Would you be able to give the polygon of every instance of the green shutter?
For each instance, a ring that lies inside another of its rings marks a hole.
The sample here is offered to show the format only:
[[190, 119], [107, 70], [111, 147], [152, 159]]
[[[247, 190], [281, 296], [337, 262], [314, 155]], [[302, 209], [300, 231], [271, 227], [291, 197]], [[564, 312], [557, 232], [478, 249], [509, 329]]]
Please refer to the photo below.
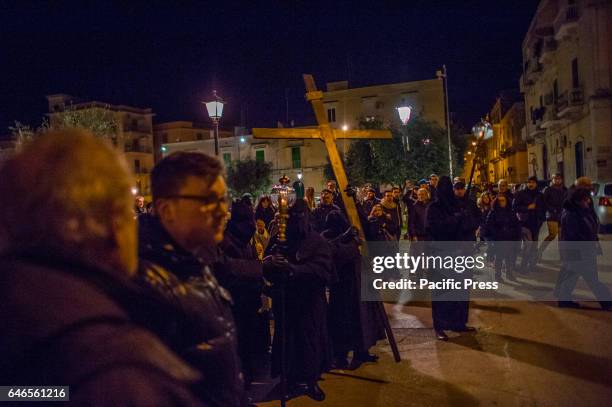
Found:
[[263, 150], [256, 150], [256, 161], [259, 162], [265, 162], [265, 151]]
[[231, 153], [223, 153], [223, 159], [226, 166], [232, 165], [231, 164]]
[[294, 169], [299, 168], [301, 168], [301, 156], [300, 147], [292, 147], [291, 154], [292, 152], [292, 165]]

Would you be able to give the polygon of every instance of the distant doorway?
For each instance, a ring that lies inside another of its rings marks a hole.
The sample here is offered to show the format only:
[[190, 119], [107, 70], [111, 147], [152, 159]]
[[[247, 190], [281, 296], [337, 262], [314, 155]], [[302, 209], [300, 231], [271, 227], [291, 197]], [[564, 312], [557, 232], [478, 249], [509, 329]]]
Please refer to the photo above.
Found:
[[547, 180], [549, 179], [548, 168], [548, 153], [546, 144], [543, 144], [542, 149], [542, 153], [543, 173], [543, 178], [541, 179]]
[[578, 178], [584, 176], [584, 160], [583, 145], [583, 141], [575, 143], [575, 154], [576, 174], [576, 178]]

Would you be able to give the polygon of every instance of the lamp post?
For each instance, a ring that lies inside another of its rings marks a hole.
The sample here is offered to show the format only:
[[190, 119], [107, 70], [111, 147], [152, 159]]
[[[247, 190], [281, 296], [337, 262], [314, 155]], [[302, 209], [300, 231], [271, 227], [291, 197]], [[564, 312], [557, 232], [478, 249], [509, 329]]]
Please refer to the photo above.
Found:
[[216, 90], [213, 90], [213, 95], [214, 99], [209, 102], [203, 102], [206, 106], [207, 111], [209, 116], [213, 123], [214, 129], [214, 138], [215, 156], [219, 157], [219, 121], [222, 116], [224, 104], [223, 100], [218, 96]]
[[407, 152], [411, 151], [410, 150], [409, 140], [408, 133], [407, 125], [410, 119], [411, 112], [412, 108], [411, 106], [402, 106], [397, 108], [398, 113], [401, 121], [404, 127], [404, 135], [402, 141]]
[[453, 168], [451, 135], [450, 120], [450, 116], [448, 96], [448, 92], [447, 73], [446, 66], [444, 63], [443, 69], [436, 72], [438, 78], [443, 80], [443, 85], [445, 104], [445, 118], [447, 131], [448, 143], [448, 151], [449, 169], [449, 173], [452, 180], [453, 176]]
[[[472, 166], [466, 192], [467, 196], [469, 197], [476, 165], [479, 157], [478, 153], [480, 148], [481, 142], [490, 139], [493, 135], [493, 131], [490, 123], [486, 119], [482, 119], [478, 123], [473, 126], [472, 132], [476, 140], [472, 144], [474, 147], [472, 162]], [[468, 154], [471, 154], [471, 151], [468, 151]]]

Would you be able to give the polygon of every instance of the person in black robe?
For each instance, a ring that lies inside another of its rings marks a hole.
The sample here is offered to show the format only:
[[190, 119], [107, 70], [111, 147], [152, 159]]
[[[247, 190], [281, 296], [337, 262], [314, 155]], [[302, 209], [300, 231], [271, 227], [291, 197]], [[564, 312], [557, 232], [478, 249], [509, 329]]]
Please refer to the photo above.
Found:
[[327, 240], [330, 246], [335, 269], [338, 275], [338, 281], [330, 286], [329, 301], [329, 329], [334, 357], [333, 368], [344, 369], [349, 367], [347, 358], [350, 351], [354, 352], [350, 367], [352, 371], [365, 362], [374, 362], [378, 360], [377, 356], [369, 354], [369, 348], [375, 345], [378, 340], [385, 338], [384, 325], [376, 308], [379, 304], [367, 301], [360, 301], [361, 287], [361, 255], [359, 249], [360, 240], [356, 231], [349, 224], [340, 212], [332, 212], [327, 216], [326, 223], [327, 229], [322, 233], [322, 237]]
[[[469, 240], [469, 234], [473, 232], [475, 241], [475, 230], [478, 224], [478, 213], [474, 203], [466, 200], [460, 204], [455, 196], [449, 176], [442, 176], [439, 181], [437, 188], [437, 199], [429, 205], [427, 212], [427, 233], [433, 242], [452, 242]], [[435, 333], [438, 340], [449, 340], [444, 330], [452, 330], [458, 332], [474, 331], [474, 328], [467, 326], [469, 306], [469, 290], [454, 290], [450, 291], [434, 290], [432, 294], [432, 314]], [[457, 273], [453, 270], [433, 270], [430, 278], [437, 281], [448, 278], [460, 279], [465, 277], [466, 273]], [[449, 252], [450, 247], [447, 243], [445, 246], [436, 246], [444, 251], [443, 255], [464, 255], [465, 245], [458, 244], [454, 245], [453, 253]]]
[[282, 347], [284, 343], [286, 351], [285, 368], [290, 397], [305, 394], [317, 401], [323, 400], [326, 396], [317, 384], [321, 374], [329, 369], [331, 358], [327, 326], [327, 315], [326, 286], [331, 285], [335, 279], [329, 244], [317, 233], [311, 227], [308, 208], [304, 200], [297, 200], [290, 209], [285, 242], [280, 242], [278, 236], [273, 236], [267, 249], [263, 265], [265, 278], [272, 283], [271, 295], [273, 300], [273, 310], [275, 317], [272, 357], [272, 377], [278, 376], [281, 371]]
[[[220, 261], [224, 267], [215, 267], [220, 284], [229, 290], [233, 299], [232, 309], [238, 335], [238, 350], [247, 387], [252, 382], [258, 366], [264, 365], [270, 343], [269, 325], [267, 315], [260, 312], [262, 304], [261, 299], [263, 284], [262, 264], [259, 260], [254, 246], [252, 242], [255, 231], [255, 223], [252, 208], [242, 201], [237, 201], [232, 204], [231, 217], [227, 225], [223, 240], [220, 244], [221, 254]], [[224, 274], [219, 270], [228, 270]]]

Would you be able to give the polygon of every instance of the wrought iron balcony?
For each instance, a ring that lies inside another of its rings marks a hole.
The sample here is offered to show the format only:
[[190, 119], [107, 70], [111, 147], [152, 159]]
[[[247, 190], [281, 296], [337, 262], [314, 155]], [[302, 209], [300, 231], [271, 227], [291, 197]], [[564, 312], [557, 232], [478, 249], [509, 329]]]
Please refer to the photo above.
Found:
[[584, 96], [582, 88], [574, 88], [569, 91], [565, 91], [560, 94], [557, 100], [556, 107], [558, 117], [570, 117], [580, 113], [582, 110], [584, 102]]

